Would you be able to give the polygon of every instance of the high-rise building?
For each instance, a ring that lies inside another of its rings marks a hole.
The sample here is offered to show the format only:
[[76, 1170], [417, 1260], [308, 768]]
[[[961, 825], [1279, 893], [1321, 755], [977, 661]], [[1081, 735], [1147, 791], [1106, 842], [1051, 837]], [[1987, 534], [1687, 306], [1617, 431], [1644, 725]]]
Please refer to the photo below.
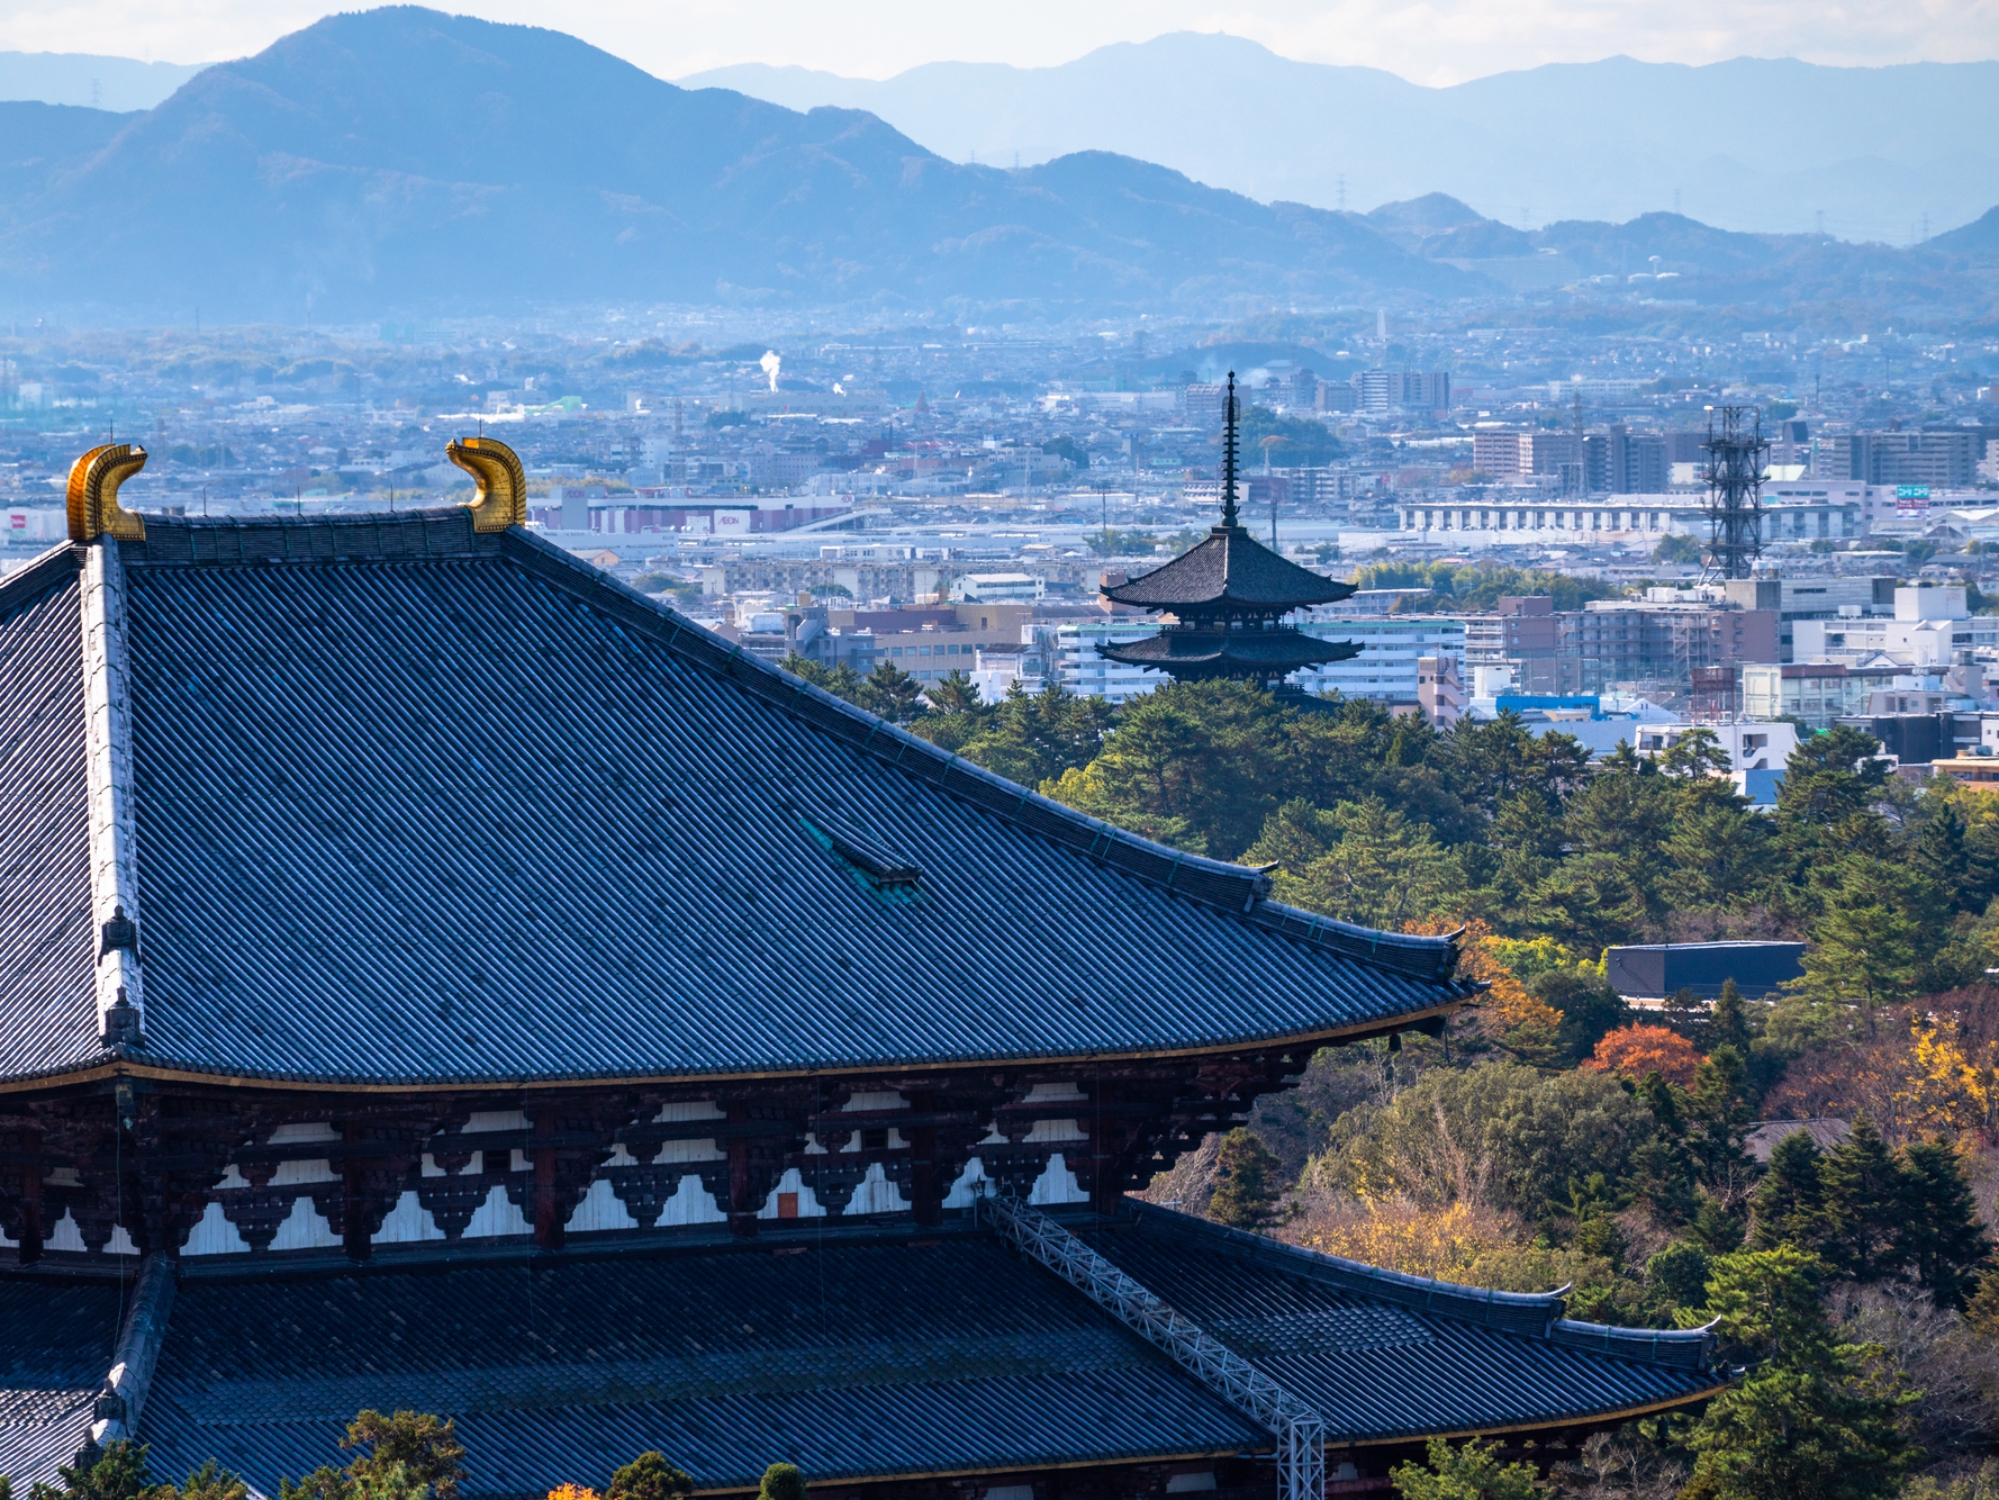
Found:
[[1968, 486], [1975, 483], [1979, 451], [1976, 431], [1933, 430], [1912, 432], [1858, 433], [1834, 440], [1834, 453], [1845, 458], [1842, 477], [1878, 485]]

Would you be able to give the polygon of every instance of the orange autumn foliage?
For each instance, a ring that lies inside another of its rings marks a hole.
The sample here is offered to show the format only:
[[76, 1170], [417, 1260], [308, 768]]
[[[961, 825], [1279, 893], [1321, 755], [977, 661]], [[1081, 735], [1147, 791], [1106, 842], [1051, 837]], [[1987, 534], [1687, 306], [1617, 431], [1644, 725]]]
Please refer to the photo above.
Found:
[[1493, 954], [1493, 931], [1483, 919], [1474, 918], [1461, 922], [1442, 917], [1407, 923], [1404, 930], [1415, 935], [1443, 936], [1463, 929], [1458, 974], [1490, 986], [1479, 1005], [1484, 1012], [1495, 1019], [1501, 1034], [1525, 1030], [1552, 1038], [1564, 1020], [1564, 1013], [1529, 993], [1511, 971]]
[[1661, 1025], [1631, 1024], [1607, 1033], [1599, 1043], [1592, 1057], [1581, 1064], [1582, 1068], [1612, 1072], [1638, 1081], [1655, 1070], [1667, 1081], [1685, 1087], [1692, 1085], [1701, 1056], [1689, 1041]]
[[568, 1482], [565, 1482], [547, 1493], [547, 1500], [598, 1500], [597, 1492], [593, 1489]]

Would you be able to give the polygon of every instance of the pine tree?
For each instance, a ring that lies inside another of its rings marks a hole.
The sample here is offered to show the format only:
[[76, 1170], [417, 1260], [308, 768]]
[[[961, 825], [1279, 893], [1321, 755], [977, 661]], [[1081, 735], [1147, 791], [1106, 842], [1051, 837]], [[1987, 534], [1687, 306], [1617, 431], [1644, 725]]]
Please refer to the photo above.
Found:
[[1730, 1047], [1745, 1060], [1750, 1054], [1753, 1037], [1745, 1002], [1732, 976], [1726, 979], [1710, 1013], [1708, 1033], [1711, 1047]]
[[1825, 1154], [1819, 1165], [1823, 1226], [1822, 1253], [1837, 1272], [1858, 1281], [1875, 1281], [1899, 1269], [1904, 1195], [1903, 1169], [1886, 1145], [1870, 1118], [1864, 1113], [1856, 1118], [1847, 1140]]
[[148, 1471], [149, 1447], [127, 1439], [116, 1439], [100, 1448], [89, 1442], [72, 1466], [58, 1466], [59, 1488], [39, 1481], [31, 1487], [29, 1500], [150, 1500], [155, 1490]]
[[1444, 1439], [1432, 1438], [1426, 1448], [1427, 1467], [1410, 1462], [1391, 1469], [1390, 1480], [1402, 1500], [1535, 1500], [1547, 1492], [1535, 1469], [1527, 1463], [1500, 1464], [1495, 1443], [1472, 1440], [1455, 1449]]
[[668, 1462], [659, 1451], [647, 1451], [615, 1471], [605, 1492], [605, 1500], [683, 1500], [693, 1491], [693, 1481], [690, 1476]]
[[1771, 1249], [1782, 1243], [1809, 1250], [1819, 1245], [1823, 1234], [1822, 1199], [1819, 1174], [1820, 1154], [1808, 1131], [1798, 1130], [1782, 1138], [1773, 1149], [1765, 1175], [1752, 1200], [1754, 1223], [1752, 1242], [1757, 1249]]
[[760, 1483], [758, 1500], [808, 1500], [808, 1488], [805, 1478], [798, 1467], [789, 1463], [774, 1463], [767, 1468]]
[[1277, 1177], [1281, 1164], [1256, 1135], [1239, 1126], [1223, 1137], [1217, 1156], [1217, 1183], [1209, 1205], [1209, 1217], [1217, 1223], [1245, 1229], [1258, 1229], [1270, 1221], [1278, 1195]]
[[1880, 1348], [1839, 1343], [1827, 1322], [1817, 1286], [1825, 1267], [1816, 1257], [1787, 1246], [1770, 1251], [1746, 1252], [1717, 1260], [1709, 1284], [1708, 1311], [1714, 1315], [1726, 1358], [1748, 1361], [1750, 1372], [1712, 1401], [1688, 1440], [1697, 1466], [1681, 1500], [1886, 1500], [1922, 1453], [1910, 1438], [1905, 1408], [1914, 1400], [1885, 1369]]
[[1902, 1151], [1899, 1257], [1914, 1270], [1918, 1282], [1930, 1291], [1939, 1306], [1962, 1306], [1973, 1285], [1976, 1271], [1986, 1260], [1992, 1247], [1980, 1224], [1972, 1194], [1955, 1150], [1942, 1141], [1912, 1143]]

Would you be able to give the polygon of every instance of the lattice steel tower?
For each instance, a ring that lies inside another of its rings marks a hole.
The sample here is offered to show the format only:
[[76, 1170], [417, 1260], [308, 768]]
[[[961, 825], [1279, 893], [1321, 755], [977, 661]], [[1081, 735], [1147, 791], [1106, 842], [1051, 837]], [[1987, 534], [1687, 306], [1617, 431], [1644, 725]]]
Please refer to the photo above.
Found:
[[1708, 457], [1703, 476], [1709, 487], [1707, 514], [1710, 529], [1709, 556], [1713, 566], [1723, 579], [1748, 579], [1752, 562], [1761, 552], [1761, 509], [1760, 490], [1768, 444], [1761, 434], [1760, 409], [1751, 407], [1709, 408], [1709, 434], [1702, 446]]

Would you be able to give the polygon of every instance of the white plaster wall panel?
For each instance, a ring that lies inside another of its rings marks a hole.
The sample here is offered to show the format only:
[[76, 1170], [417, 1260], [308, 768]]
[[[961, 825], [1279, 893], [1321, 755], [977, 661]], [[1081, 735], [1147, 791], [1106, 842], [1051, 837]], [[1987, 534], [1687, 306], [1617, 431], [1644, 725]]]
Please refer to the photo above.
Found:
[[973, 1155], [968, 1161], [943, 1200], [943, 1206], [949, 1208], [965, 1208], [973, 1205], [981, 1192], [980, 1184], [990, 1183], [981, 1158]]
[[568, 1232], [585, 1233], [640, 1228], [640, 1224], [628, 1211], [616, 1195], [609, 1180], [598, 1178], [592, 1182], [588, 1191], [578, 1203], [566, 1224]]
[[205, 1206], [202, 1218], [192, 1227], [182, 1251], [185, 1256], [248, 1253], [251, 1247], [225, 1215], [220, 1204], [212, 1201]]
[[490, 1188], [485, 1200], [472, 1216], [462, 1237], [467, 1239], [526, 1235], [532, 1233], [532, 1228], [520, 1209], [507, 1194], [505, 1187], [496, 1184]]
[[274, 1251], [331, 1248], [340, 1248], [343, 1242], [332, 1230], [330, 1223], [319, 1211], [309, 1195], [301, 1195], [293, 1200], [291, 1211], [279, 1227], [270, 1247]]
[[1088, 1194], [1081, 1189], [1075, 1175], [1067, 1166], [1063, 1152], [1056, 1152], [1051, 1155], [1045, 1168], [1032, 1187], [1029, 1203], [1038, 1206], [1088, 1201]]
[[657, 1227], [663, 1227], [726, 1222], [727, 1215], [721, 1209], [714, 1195], [707, 1190], [698, 1174], [690, 1173], [681, 1177], [673, 1196], [665, 1202], [655, 1223]]
[[874, 1163], [869, 1165], [863, 1180], [855, 1189], [844, 1211], [847, 1216], [873, 1214], [908, 1212], [912, 1205], [901, 1196], [898, 1186], [886, 1178], [882, 1164]]
[[423, 1207], [415, 1190], [404, 1190], [370, 1242], [379, 1245], [441, 1241], [447, 1239], [429, 1210]]
[[788, 1168], [768, 1196], [765, 1205], [755, 1216], [760, 1219], [773, 1220], [782, 1217], [780, 1200], [785, 1195], [796, 1195], [796, 1217], [804, 1218], [825, 1216], [828, 1210], [819, 1202], [813, 1189], [803, 1182], [799, 1169]]

